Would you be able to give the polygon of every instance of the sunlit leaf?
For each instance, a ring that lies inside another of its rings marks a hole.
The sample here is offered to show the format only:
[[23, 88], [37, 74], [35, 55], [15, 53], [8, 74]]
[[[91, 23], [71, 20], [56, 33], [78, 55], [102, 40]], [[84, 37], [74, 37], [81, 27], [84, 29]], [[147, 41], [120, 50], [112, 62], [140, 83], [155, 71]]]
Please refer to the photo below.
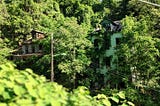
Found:
[[119, 101], [120, 100], [116, 97], [110, 97], [110, 100], [111, 98], [114, 102], [118, 103]]

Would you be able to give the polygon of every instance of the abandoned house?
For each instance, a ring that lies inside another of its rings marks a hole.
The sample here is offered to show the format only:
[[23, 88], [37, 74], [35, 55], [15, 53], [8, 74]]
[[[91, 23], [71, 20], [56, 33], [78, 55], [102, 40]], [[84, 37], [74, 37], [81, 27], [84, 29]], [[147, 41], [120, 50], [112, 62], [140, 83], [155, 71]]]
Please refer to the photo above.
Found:
[[42, 39], [45, 37], [43, 32], [32, 30], [30, 35], [26, 35], [23, 40], [24, 41], [19, 41], [19, 47], [11, 53], [13, 54], [11, 58], [13, 59], [11, 60], [23, 59], [27, 58], [31, 56], [41, 56], [42, 54], [42, 45], [36, 43], [34, 42]]
[[109, 23], [107, 22], [105, 26], [104, 24], [104, 27], [107, 33], [111, 33], [107, 35], [102, 36], [104, 37], [99, 36], [100, 29], [94, 31], [93, 36], [92, 34], [91, 40], [94, 44], [95, 51], [99, 51], [101, 54], [96, 57], [96, 62], [95, 62], [97, 65], [97, 70], [99, 70], [101, 74], [105, 74], [110, 70], [115, 70], [117, 64], [115, 64], [116, 59], [117, 61], [117, 56], [115, 54], [116, 49], [115, 49], [118, 44], [120, 43], [120, 39], [122, 38], [122, 34], [120, 32], [122, 27], [120, 21], [113, 21]]

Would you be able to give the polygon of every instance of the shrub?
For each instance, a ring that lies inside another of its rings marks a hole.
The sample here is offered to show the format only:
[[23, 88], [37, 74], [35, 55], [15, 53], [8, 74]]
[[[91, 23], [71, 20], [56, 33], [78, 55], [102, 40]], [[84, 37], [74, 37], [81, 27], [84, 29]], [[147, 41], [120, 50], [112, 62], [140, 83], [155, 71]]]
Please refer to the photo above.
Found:
[[[94, 97], [90, 96], [89, 93], [88, 89], [85, 87], [79, 87], [71, 92], [67, 92], [67, 89], [66, 89], [60, 85], [54, 82], [49, 82], [45, 77], [34, 74], [31, 69], [19, 70], [15, 69], [14, 66], [8, 63], [8, 64], [0, 66], [0, 106], [111, 106], [111, 104], [110, 100], [114, 101], [115, 103], [119, 103], [119, 98], [111, 97], [106, 97], [105, 95], [101, 94], [98, 95]], [[123, 93], [122, 92], [118, 94], [120, 98], [125, 99], [125, 97]], [[125, 103], [130, 103], [130, 105], [134, 105], [132, 103], [128, 102]]]

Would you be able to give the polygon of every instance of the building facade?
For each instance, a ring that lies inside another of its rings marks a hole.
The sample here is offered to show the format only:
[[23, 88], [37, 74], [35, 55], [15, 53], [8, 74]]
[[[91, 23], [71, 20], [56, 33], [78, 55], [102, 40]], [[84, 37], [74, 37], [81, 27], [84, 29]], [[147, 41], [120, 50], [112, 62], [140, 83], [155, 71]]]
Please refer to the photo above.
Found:
[[118, 66], [118, 57], [116, 55], [116, 46], [120, 44], [120, 40], [122, 37], [122, 33], [120, 32], [122, 27], [121, 26], [120, 21], [115, 21], [110, 23], [106, 22], [108, 23], [102, 27], [104, 28], [103, 30], [99, 28], [94, 30], [94, 31], [91, 35], [91, 41], [94, 45], [94, 49], [95, 53], [93, 57], [93, 64], [92, 62], [91, 67], [93, 67], [96, 73], [99, 73], [101, 77], [103, 82], [98, 82], [98, 84], [103, 83], [104, 86], [110, 77], [108, 73], [113, 72], [113, 73], [117, 71], [116, 70]]
[[24, 41], [19, 42], [19, 47], [15, 50], [12, 52], [12, 60], [23, 59], [25, 59], [32, 56], [41, 56], [43, 51], [42, 45], [41, 45], [35, 42], [42, 39], [45, 37], [44, 33], [43, 33], [39, 31], [32, 30], [31, 33], [31, 35], [26, 35], [23, 40]]

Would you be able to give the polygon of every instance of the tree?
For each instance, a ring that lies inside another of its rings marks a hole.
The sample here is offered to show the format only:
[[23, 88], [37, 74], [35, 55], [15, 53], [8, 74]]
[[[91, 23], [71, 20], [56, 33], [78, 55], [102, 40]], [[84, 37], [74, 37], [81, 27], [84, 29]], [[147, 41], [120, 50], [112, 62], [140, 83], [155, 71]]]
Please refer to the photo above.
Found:
[[81, 25], [78, 25], [76, 19], [74, 18], [66, 18], [64, 24], [58, 28], [54, 34], [55, 36], [54, 35], [55, 44], [54, 42], [55, 48], [55, 53], [60, 54], [65, 54], [67, 55], [62, 55], [60, 60], [57, 57], [57, 60], [59, 60], [58, 65], [59, 69], [63, 71], [62, 72], [66, 73], [71, 76], [71, 79], [73, 79], [75, 83], [76, 75], [76, 73], [84, 73], [82, 72], [86, 71], [86, 67], [89, 66], [90, 62], [90, 58], [85, 54], [87, 54], [87, 50], [91, 48], [92, 45], [90, 41], [86, 39], [87, 35], [87, 28]]
[[16, 0], [11, 0], [13, 1], [5, 1], [7, 11], [10, 16], [9, 18], [8, 16], [8, 23], [2, 26], [1, 30], [4, 35], [10, 39], [12, 43], [16, 44], [20, 39], [23, 39], [27, 36], [25, 35], [29, 35], [32, 30], [37, 30], [41, 31], [45, 33], [49, 33], [52, 29], [54, 29], [55, 22], [64, 17], [62, 16], [64, 15], [60, 14], [59, 6], [57, 2], [50, 0], [44, 1], [24, 0], [20, 1]]
[[2, 25], [5, 25], [7, 22], [7, 18], [9, 17], [8, 13], [6, 9], [6, 5], [5, 5], [4, 1], [0, 1], [1, 5], [0, 3], [0, 64], [3, 64], [9, 61], [8, 59], [7, 61], [7, 57], [11, 54], [8, 53], [12, 50], [8, 47], [9, 45], [8, 46], [9, 41], [6, 37], [5, 39], [5, 35], [1, 32], [2, 28]]
[[0, 64], [3, 64], [9, 62], [8, 58], [7, 60], [8, 56], [10, 56], [10, 52], [11, 50], [8, 46], [8, 44], [7, 46], [8, 41], [5, 37], [5, 39], [0, 38]]
[[[159, 32], [158, 28], [159, 30], [160, 26], [158, 23], [159, 23], [160, 14], [159, 10], [160, 12], [160, 8], [157, 8], [151, 5], [148, 5], [143, 3], [136, 0], [133, 0], [129, 2], [128, 6], [129, 14], [133, 16], [134, 18], [135, 16], [138, 20], [142, 19], [146, 20], [148, 27], [150, 31], [149, 30], [149, 35], [156, 37], [158, 37], [160, 32]], [[155, 0], [154, 2], [157, 3], [159, 2]]]
[[159, 82], [158, 84], [159, 78], [157, 75], [158, 75], [160, 71], [159, 70], [159, 48], [156, 46], [159, 41], [159, 39], [153, 37], [149, 35], [148, 36], [150, 30], [149, 30], [146, 20], [141, 20], [137, 21], [136, 18], [132, 17], [127, 17], [122, 21], [123, 25], [123, 31], [122, 29], [123, 37], [121, 44], [118, 48], [117, 52], [118, 58], [119, 63], [118, 64], [117, 72], [121, 75], [123, 75], [123, 78], [119, 77], [119, 83], [122, 82], [124, 82], [126, 86], [126, 87], [135, 85], [137, 88], [141, 88], [147, 92], [149, 92], [148, 89], [157, 88], [159, 88]]
[[[44, 55], [41, 57], [36, 57], [29, 59], [28, 60], [20, 65], [17, 66], [19, 66], [23, 69], [25, 64], [30, 64], [30, 63], [34, 64], [29, 68], [32, 68], [34, 70], [39, 70], [34, 72], [45, 75], [48, 79], [49, 78], [50, 64], [51, 63], [50, 58], [51, 58], [50, 53], [51, 48], [50, 47], [51, 40], [50, 39], [51, 33], [49, 33], [52, 31], [54, 39], [54, 51], [55, 75], [55, 79], [56, 81], [60, 81], [61, 78], [64, 80], [63, 78], [66, 77], [66, 79], [68, 79], [73, 83], [68, 83], [67, 86], [71, 84], [73, 84], [75, 85], [76, 78], [76, 74], [82, 74], [87, 71], [87, 68], [90, 64], [90, 57], [86, 54], [88, 54], [87, 51], [89, 51], [92, 46], [91, 42], [87, 39], [87, 34], [89, 29], [88, 26], [81, 25], [77, 24], [77, 22], [76, 18], [64, 18], [64, 20], [58, 20], [58, 23], [56, 23], [56, 22], [51, 25], [53, 27], [48, 26], [46, 27], [50, 32], [46, 33], [47, 37], [40, 41], [39, 43], [43, 45], [43, 51]], [[48, 19], [48, 20], [44, 22], [48, 22], [47, 21], [53, 22]], [[61, 77], [57, 77], [60, 76], [62, 76]], [[45, 24], [48, 25], [50, 24]], [[54, 28], [53, 30], [51, 29]]]
[[[1, 5], [0, 3], [0, 15], [1, 13], [0, 18], [0, 26], [3, 25], [5, 22], [6, 20], [7, 22], [8, 14], [5, 3], [3, 2], [5, 1], [0, 1]], [[1, 28], [2, 27], [0, 27], [0, 28]]]

